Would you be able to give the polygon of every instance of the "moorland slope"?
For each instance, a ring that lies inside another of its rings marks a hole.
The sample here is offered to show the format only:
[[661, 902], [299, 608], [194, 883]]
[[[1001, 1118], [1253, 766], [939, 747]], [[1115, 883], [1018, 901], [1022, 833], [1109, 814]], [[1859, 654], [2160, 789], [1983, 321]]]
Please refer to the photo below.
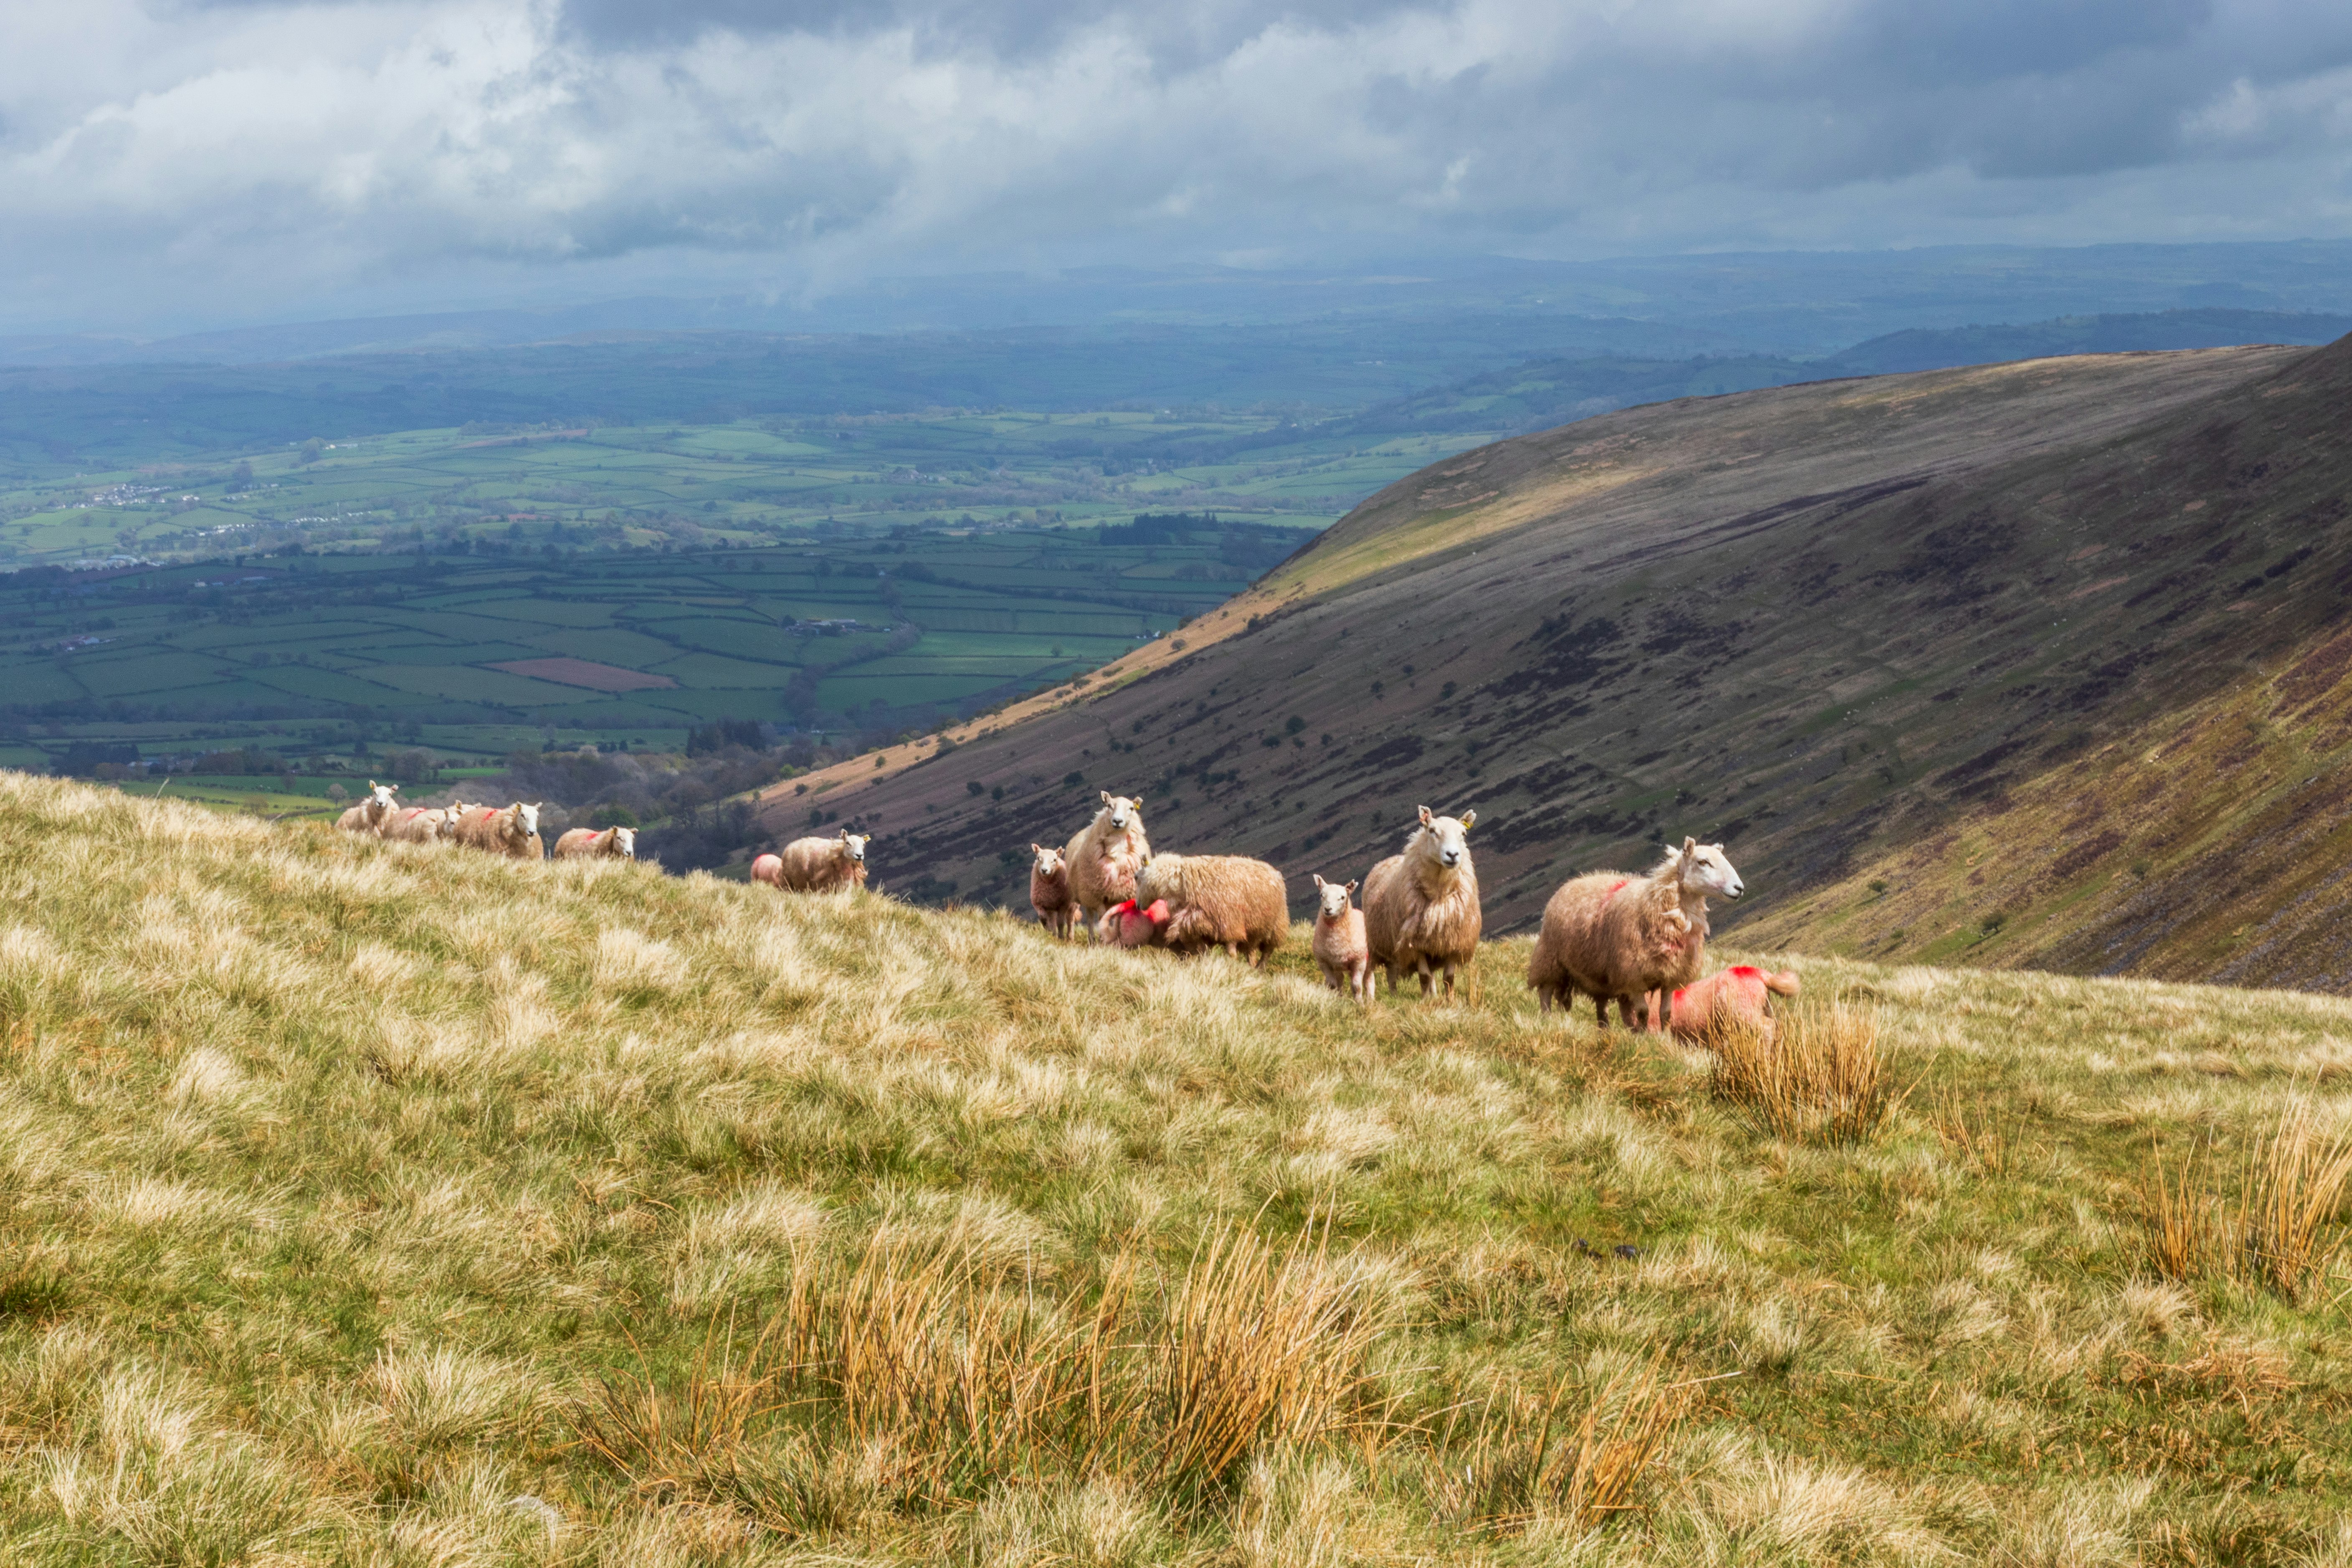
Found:
[[[1098, 686], [910, 769], [831, 779], [826, 808], [875, 827], [880, 874], [919, 892], [1019, 900], [1017, 878], [1000, 852], [1072, 832], [1101, 787], [1145, 795], [1155, 846], [1261, 854], [1294, 874], [1354, 875], [1391, 847], [1416, 802], [1481, 814], [1475, 837], [1491, 923], [1523, 930], [1570, 870], [1636, 862], [1666, 835], [1726, 839], [1779, 939], [1801, 940], [1807, 897], [1938, 833], [2030, 780], [2254, 678], [2333, 634], [2352, 562], [2352, 459], [2339, 431], [2352, 369], [2352, 341], [2316, 350], [2271, 348], [2082, 357], [1788, 387], [1631, 410], [1463, 454], [1382, 491], [1199, 628], [1202, 647], [1162, 646]], [[2266, 970], [2273, 984], [2330, 984], [2341, 963]], [[797, 796], [771, 808], [780, 833], [806, 815]], [[2122, 746], [2100, 762], [2103, 778], [2133, 765]], [[1906, 942], [1944, 934], [1915, 921]]]
[[1055, 944], [1010, 920], [752, 889], [612, 865], [537, 864], [373, 841], [0, 773], [0, 1559], [22, 1563], [731, 1565], [947, 1561], [1006, 1566], [1423, 1563], [2183, 1564], [2347, 1561], [2347, 1319], [2337, 1280], [2197, 1250], [2164, 1279], [2142, 1229], [2138, 1180], [2151, 1143], [2210, 1142], [2195, 1192], [2223, 1205], [2304, 1086], [2346, 1071], [2352, 1003], [2311, 995], [1800, 961], [1811, 996], [1841, 990], [1908, 1100], [1876, 1105], [1852, 1141], [1773, 1136], [1690, 1055], [1538, 1017], [1510, 976], [1526, 944], [1496, 943], [1462, 1005], [1350, 1006], [1312, 984], [1297, 943], [1268, 972]]

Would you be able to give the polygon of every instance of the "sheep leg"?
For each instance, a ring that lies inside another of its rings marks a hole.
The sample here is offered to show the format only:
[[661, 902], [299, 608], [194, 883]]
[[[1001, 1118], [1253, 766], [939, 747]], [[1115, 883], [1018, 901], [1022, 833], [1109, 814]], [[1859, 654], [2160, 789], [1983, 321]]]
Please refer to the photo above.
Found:
[[1432, 968], [1425, 955], [1417, 961], [1417, 973], [1419, 978], [1421, 993], [1423, 998], [1427, 998], [1433, 994], [1433, 988]]

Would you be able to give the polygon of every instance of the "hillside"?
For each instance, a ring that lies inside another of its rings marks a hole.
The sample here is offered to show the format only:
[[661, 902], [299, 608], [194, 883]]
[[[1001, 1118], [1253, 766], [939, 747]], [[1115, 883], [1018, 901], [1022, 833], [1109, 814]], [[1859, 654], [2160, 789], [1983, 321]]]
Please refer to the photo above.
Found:
[[[871, 783], [838, 773], [825, 808], [875, 827], [881, 875], [937, 896], [1019, 899], [999, 851], [1073, 832], [1100, 787], [1145, 795], [1155, 846], [1261, 854], [1292, 874], [1355, 875], [1394, 844], [1415, 803], [1480, 812], [1475, 843], [1492, 923], [1524, 930], [1570, 870], [1634, 862], [1667, 834], [1725, 839], [1754, 892], [1727, 923], [1782, 910], [2021, 784], [2330, 634], [2352, 548], [2341, 521], [2350, 474], [2338, 433], [2352, 344], [2075, 358], [1782, 388], [1633, 410], [1466, 453], [1382, 491], [1202, 627], [1217, 641], [1155, 653], [1148, 673]], [[806, 819], [797, 797], [771, 811], [780, 833]]]
[[1701, 1055], [1538, 1017], [1512, 976], [1525, 943], [1491, 946], [1463, 1005], [1346, 1005], [1306, 978], [1297, 943], [1269, 972], [1057, 945], [1003, 918], [780, 894], [627, 867], [539, 864], [370, 841], [0, 773], [0, 1560], [18, 1563], [714, 1564], [1281, 1565], [1388, 1563], [2283, 1564], [2344, 1561], [2352, 1384], [2333, 1349], [2352, 1327], [2337, 1281], [2274, 1253], [2151, 1249], [2139, 1184], [2149, 1151], [2207, 1142], [2190, 1190], [2233, 1205], [2303, 1082], [2344, 1071], [2352, 1004], [2313, 995], [1800, 961], [1810, 999], [1843, 993], [1846, 1015], [1795, 1014], [1793, 1041], [1837, 1039], [1884, 1073], [1848, 1139], [1769, 1124]]

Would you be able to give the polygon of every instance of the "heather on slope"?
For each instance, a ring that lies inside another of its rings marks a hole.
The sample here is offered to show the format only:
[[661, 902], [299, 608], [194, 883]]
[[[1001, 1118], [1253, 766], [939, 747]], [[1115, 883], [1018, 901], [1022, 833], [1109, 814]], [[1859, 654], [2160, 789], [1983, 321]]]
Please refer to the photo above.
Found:
[[1299, 942], [1269, 972], [1056, 946], [1005, 918], [817, 899], [607, 865], [529, 865], [219, 816], [58, 782], [0, 779], [0, 1557], [35, 1563], [740, 1563], [941, 1560], [991, 1563], [2341, 1561], [2348, 1382], [2326, 1348], [2347, 1331], [2330, 1178], [2352, 1005], [2305, 995], [1801, 963], [1816, 1041], [1884, 1069], [1868, 1114], [1784, 1115], [1766, 1068], [1539, 1017], [1517, 981], [1524, 943], [1491, 945], [1463, 1005], [1383, 1000], [1361, 1015], [1312, 983]]

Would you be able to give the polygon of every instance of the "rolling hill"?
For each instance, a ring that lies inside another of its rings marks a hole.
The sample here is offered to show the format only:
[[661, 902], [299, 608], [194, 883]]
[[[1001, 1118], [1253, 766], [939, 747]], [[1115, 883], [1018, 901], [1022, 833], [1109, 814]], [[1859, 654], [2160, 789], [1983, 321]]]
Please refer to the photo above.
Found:
[[[2248, 802], [2235, 752], [2214, 756], [2236, 826], [2158, 847], [2112, 824], [2054, 816], [2000, 856], [2038, 858], [2032, 887], [2002, 887], [1992, 909], [1954, 896], [1845, 930], [1842, 911], [1907, 874], [1889, 862], [2063, 786], [2122, 801], [2162, 776], [2147, 748], [2190, 712], [2234, 712], [2265, 679], [2309, 732], [2298, 766], [2323, 779], [2342, 645], [2331, 643], [2352, 565], [2341, 407], [2352, 384], [2352, 341], [2333, 345], [2080, 357], [1786, 387], [1630, 410], [1463, 454], [1385, 489], [1217, 614], [1050, 702], [951, 734], [952, 751], [841, 771], [766, 807], [779, 833], [815, 816], [865, 822], [882, 879], [926, 897], [1018, 900], [1022, 847], [1073, 832], [1101, 787], [1144, 795], [1157, 847], [1260, 854], [1293, 874], [1355, 875], [1393, 845], [1417, 803], [1480, 812], [1476, 842], [1491, 923], [1523, 930], [1571, 870], [1634, 862], [1684, 832], [1727, 840], [1749, 883], [1756, 939], [1913, 952], [1967, 931], [1974, 960], [2189, 972], [2218, 963], [2210, 943], [2108, 951], [2094, 930], [2065, 947], [2036, 910], [2124, 875], [2143, 936], [2197, 892], [2168, 871], [2278, 826]], [[2340, 988], [2343, 962], [2287, 942], [2263, 980]], [[2278, 910], [2295, 884], [2271, 878], [2246, 888], [2228, 931]]]

